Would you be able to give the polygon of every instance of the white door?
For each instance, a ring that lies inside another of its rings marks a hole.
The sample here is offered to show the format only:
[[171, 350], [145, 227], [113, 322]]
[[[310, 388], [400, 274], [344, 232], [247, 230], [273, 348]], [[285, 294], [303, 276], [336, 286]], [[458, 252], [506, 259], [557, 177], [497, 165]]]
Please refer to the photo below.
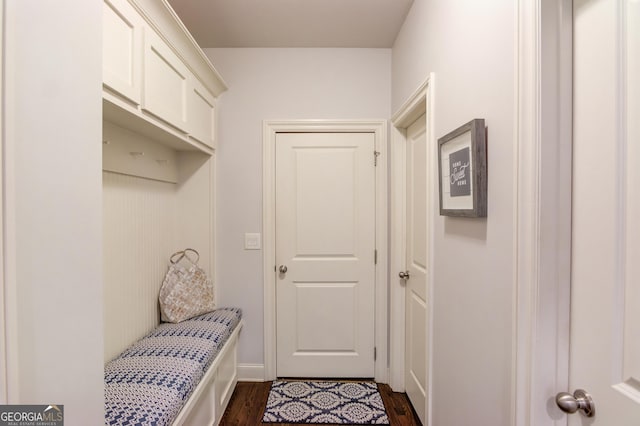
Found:
[[596, 426], [636, 426], [640, 424], [640, 221], [640, 46], [640, 3], [636, 0], [576, 0], [574, 4], [574, 162], [573, 186], [570, 393], [580, 388], [590, 393], [596, 406], [594, 420], [585, 420], [581, 414], [571, 414], [569, 424], [573, 426], [588, 424]]
[[407, 265], [406, 276], [405, 327], [406, 331], [405, 344], [405, 382], [406, 392], [420, 419], [424, 425], [426, 416], [427, 360], [427, 249], [427, 157], [426, 134], [426, 116], [422, 115], [407, 130], [406, 141], [406, 213], [406, 253]]
[[276, 327], [277, 350], [276, 373], [278, 377], [374, 377], [375, 200], [374, 133], [278, 133], [276, 137], [276, 260], [278, 267], [276, 283]]

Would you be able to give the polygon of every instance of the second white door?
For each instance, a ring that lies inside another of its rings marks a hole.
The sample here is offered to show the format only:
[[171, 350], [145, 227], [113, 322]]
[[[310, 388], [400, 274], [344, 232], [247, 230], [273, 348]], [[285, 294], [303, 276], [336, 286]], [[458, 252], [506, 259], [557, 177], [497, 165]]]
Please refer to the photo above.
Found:
[[405, 346], [405, 380], [406, 392], [421, 421], [425, 424], [426, 413], [427, 377], [427, 238], [427, 171], [426, 116], [422, 115], [407, 130], [406, 141], [406, 195], [406, 250], [407, 268], [405, 312], [406, 341]]
[[278, 133], [276, 137], [276, 258], [277, 372], [277, 377], [374, 377], [375, 262], [375, 178], [374, 157], [375, 141], [373, 133]]

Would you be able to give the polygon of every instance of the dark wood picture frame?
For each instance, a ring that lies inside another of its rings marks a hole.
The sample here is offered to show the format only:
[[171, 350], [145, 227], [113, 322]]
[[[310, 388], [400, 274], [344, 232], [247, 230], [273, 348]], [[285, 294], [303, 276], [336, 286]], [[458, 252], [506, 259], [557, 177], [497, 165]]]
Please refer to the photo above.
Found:
[[440, 215], [459, 217], [487, 217], [487, 166], [486, 135], [484, 119], [474, 119], [438, 139], [438, 158]]

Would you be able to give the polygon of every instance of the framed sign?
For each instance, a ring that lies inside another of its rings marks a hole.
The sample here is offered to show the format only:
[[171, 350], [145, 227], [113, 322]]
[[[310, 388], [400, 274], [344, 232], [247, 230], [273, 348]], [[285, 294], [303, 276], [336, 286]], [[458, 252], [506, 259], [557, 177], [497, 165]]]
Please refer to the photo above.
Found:
[[487, 217], [487, 166], [485, 128], [484, 119], [475, 119], [438, 139], [439, 187], [440, 215], [467, 217]]

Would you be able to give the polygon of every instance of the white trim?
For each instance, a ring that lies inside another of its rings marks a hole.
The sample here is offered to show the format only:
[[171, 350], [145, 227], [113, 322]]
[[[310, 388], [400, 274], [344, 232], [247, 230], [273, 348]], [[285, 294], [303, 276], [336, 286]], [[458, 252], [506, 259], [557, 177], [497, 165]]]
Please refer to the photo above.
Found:
[[265, 368], [263, 364], [238, 364], [238, 380], [245, 382], [261, 382], [265, 381], [264, 374]]
[[217, 270], [217, 265], [216, 261], [217, 257], [217, 248], [215, 235], [217, 235], [217, 215], [215, 215], [217, 203], [217, 194], [216, 190], [217, 186], [217, 153], [215, 150], [209, 160], [209, 186], [208, 188], [210, 196], [209, 214], [209, 228], [212, 232], [209, 236], [210, 272], [210, 276], [213, 277], [214, 287], [214, 294], [215, 300], [220, 300]]
[[380, 153], [376, 169], [376, 234], [375, 239], [378, 252], [378, 263], [376, 269], [376, 288], [375, 345], [377, 349], [377, 358], [375, 362], [375, 380], [384, 383], [388, 382], [387, 358], [388, 360], [387, 329], [388, 310], [387, 305], [387, 268], [387, 159], [387, 124], [385, 120], [269, 120], [263, 122], [263, 242], [264, 314], [264, 380], [272, 380], [276, 378], [276, 311], [274, 266], [275, 262], [275, 137], [277, 132], [371, 132], [375, 134], [375, 149]]
[[15, 211], [16, 201], [14, 160], [15, 156], [15, 137], [12, 137], [13, 128], [6, 125], [14, 122], [13, 117], [14, 111], [5, 105], [14, 105], [15, 90], [8, 89], [3, 83], [12, 78], [17, 71], [14, 66], [6, 62], [6, 57], [12, 57], [18, 47], [17, 41], [8, 39], [5, 35], [12, 30], [8, 27], [11, 21], [8, 17], [11, 13], [11, 4], [3, 1], [2, 6], [3, 10], [2, 71], [3, 75], [2, 112], [3, 127], [2, 131], [3, 203], [2, 209], [3, 219], [2, 226], [4, 298], [4, 327], [6, 347], [4, 352], [6, 367], [6, 399], [8, 404], [15, 404], [19, 402], [20, 391], [19, 386], [19, 351], [20, 341], [18, 337], [18, 304], [16, 266], [17, 262], [16, 257], [17, 240], [16, 235], [16, 215]]
[[191, 424], [196, 420], [208, 424], [217, 424], [226, 409], [238, 381], [237, 356], [237, 346], [240, 332], [245, 322], [241, 321], [233, 331], [201, 378], [193, 391], [173, 421], [171, 426], [181, 426], [186, 423]]
[[4, 80], [3, 76], [4, 60], [4, 0], [0, 4], [0, 321], [3, 325], [0, 329], [0, 404], [7, 404], [7, 397], [8, 393], [7, 382], [7, 375], [8, 371], [7, 360], [7, 350], [8, 344], [5, 326], [7, 323], [5, 309], [5, 291], [4, 268], [4, 234], [2, 226], [4, 222], [4, 168], [3, 164], [4, 136], [4, 118], [3, 114], [4, 108]]
[[390, 218], [391, 229], [390, 234], [390, 358], [390, 376], [389, 384], [394, 392], [405, 392], [405, 296], [405, 285], [397, 277], [398, 271], [403, 271], [406, 264], [406, 177], [402, 176], [400, 172], [405, 170], [406, 160], [406, 151], [405, 147], [406, 135], [406, 128], [398, 127], [394, 124], [391, 129], [392, 134], [390, 151], [391, 159], [391, 181], [392, 179]]
[[548, 401], [558, 392], [568, 390], [569, 311], [570, 306], [571, 178], [571, 61], [572, 1], [567, 0], [519, 0], [516, 19], [517, 40], [516, 69], [515, 129], [516, 149], [514, 153], [514, 249], [516, 265], [514, 269], [513, 318], [513, 341], [512, 424], [518, 426], [547, 426], [565, 424], [567, 416], [550, 415]]
[[513, 367], [515, 372], [512, 391], [513, 405], [513, 424], [519, 426], [530, 426], [531, 412], [533, 361], [534, 331], [535, 320], [534, 311], [537, 281], [537, 253], [538, 235], [537, 222], [533, 220], [538, 217], [537, 208], [539, 204], [537, 183], [539, 170], [537, 149], [540, 143], [540, 111], [539, 100], [540, 86], [539, 57], [540, 7], [539, 0], [519, 0], [518, 5], [517, 27], [516, 84], [516, 99], [515, 138], [517, 142], [514, 156], [515, 172], [514, 198], [516, 219], [514, 223], [514, 251], [516, 255], [516, 267], [514, 271], [514, 280], [516, 287], [514, 294], [514, 328]]
[[427, 332], [429, 336], [427, 342], [427, 380], [426, 423], [431, 425], [433, 346], [432, 342], [433, 312], [434, 240], [434, 228], [433, 201], [436, 195], [433, 176], [436, 169], [435, 155], [434, 116], [434, 99], [433, 94], [435, 76], [432, 72], [424, 83], [417, 89], [392, 117], [391, 171], [392, 175], [390, 251], [390, 275], [390, 385], [393, 390], [399, 392], [405, 392], [405, 289], [404, 282], [396, 278], [399, 272], [405, 269], [406, 257], [406, 130], [417, 118], [426, 113], [427, 145], [427, 164], [432, 173], [427, 173], [429, 192], [427, 196], [428, 232], [427, 238], [428, 250], [427, 302], [428, 316]]
[[391, 119], [393, 126], [397, 128], [406, 128], [412, 124], [419, 117], [427, 111], [426, 99], [431, 80], [433, 79], [433, 72], [414, 92], [394, 114]]
[[263, 294], [264, 306], [264, 374], [265, 380], [272, 380], [276, 378], [276, 317], [275, 308], [276, 304], [275, 283], [273, 268], [276, 264], [275, 259], [276, 254], [275, 245], [275, 205], [273, 194], [275, 194], [275, 148], [272, 139], [275, 132], [267, 122], [263, 122], [263, 224], [262, 228], [263, 236], [263, 272], [264, 290]]

